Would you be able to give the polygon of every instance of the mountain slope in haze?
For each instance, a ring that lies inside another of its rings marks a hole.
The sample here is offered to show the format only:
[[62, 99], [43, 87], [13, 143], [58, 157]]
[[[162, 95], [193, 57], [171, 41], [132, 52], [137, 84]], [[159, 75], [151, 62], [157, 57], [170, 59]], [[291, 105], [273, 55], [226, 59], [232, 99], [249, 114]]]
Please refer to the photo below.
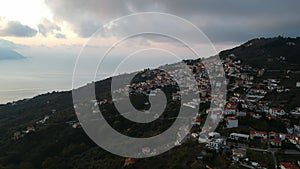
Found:
[[[68, 123], [77, 120], [73, 106], [71, 92], [55, 92], [44, 94], [28, 100], [24, 100], [4, 105], [0, 105], [0, 169], [33, 169], [37, 168], [50, 169], [63, 169], [80, 168], [84, 169], [91, 168], [122, 168], [124, 164], [124, 158], [110, 154], [97, 146], [89, 138], [82, 129], [74, 128]], [[220, 53], [220, 58], [225, 58], [229, 56], [233, 56], [245, 63], [253, 67], [271, 69], [290, 69], [299, 70], [300, 38], [286, 38], [279, 37], [275, 38], [263, 38], [251, 40], [240, 46]], [[193, 168], [204, 168], [201, 164], [201, 160], [195, 158], [201, 155], [202, 146], [197, 143], [193, 142], [175, 148], [161, 155], [150, 158], [137, 160], [135, 164], [132, 168], [192, 168], [191, 166], [197, 166]], [[96, 83], [96, 89], [100, 90], [105, 95], [110, 92], [110, 78]], [[29, 126], [35, 126], [36, 131], [28, 134], [24, 137], [18, 140], [11, 139], [17, 131], [25, 130]], [[226, 159], [221, 156], [215, 160], [208, 154], [205, 160], [212, 164], [218, 165], [222, 169], [231, 163], [217, 163], [218, 160]], [[47, 116], [51, 116], [45, 124], [38, 124], [36, 123]], [[134, 126], [129, 129], [133, 130], [137, 127]], [[118, 126], [118, 122], [114, 125]]]
[[0, 47], [0, 60], [14, 60], [25, 59], [25, 57], [17, 52], [13, 50], [8, 48], [4, 48]]

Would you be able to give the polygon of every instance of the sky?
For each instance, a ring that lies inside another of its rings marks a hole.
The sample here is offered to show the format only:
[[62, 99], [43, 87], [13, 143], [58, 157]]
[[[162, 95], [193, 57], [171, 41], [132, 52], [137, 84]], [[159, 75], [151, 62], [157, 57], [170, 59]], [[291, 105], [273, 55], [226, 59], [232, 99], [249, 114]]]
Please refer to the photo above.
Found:
[[[100, 47], [99, 51], [108, 47], [115, 41], [132, 32], [138, 31], [142, 27], [150, 27], [154, 30], [166, 32], [179, 30], [197, 46], [213, 45], [216, 52], [233, 47], [254, 38], [261, 37], [287, 36], [292, 37], [299, 36], [300, 19], [299, 12], [300, 0], [294, 0], [250, 0], [246, 1], [228, 0], [152, 0], [145, 1], [135, 0], [54, 0], [0, 0], [0, 47], [4, 47], [18, 52], [29, 59], [23, 63], [15, 61], [0, 61], [0, 76], [6, 79], [5, 84], [0, 82], [0, 91], [16, 91], [21, 88], [14, 83], [20, 84], [23, 80], [13, 81], [18, 75], [24, 77], [24, 72], [28, 78], [27, 82], [41, 72], [45, 74], [61, 74], [65, 73], [72, 74], [77, 57], [84, 44], [91, 48]], [[88, 43], [94, 33], [98, 30], [104, 28], [108, 30], [115, 25], [111, 21], [117, 21], [120, 17], [143, 12], [158, 12], [171, 14], [186, 20], [200, 29], [209, 41], [198, 41], [192, 32], [187, 29], [176, 27], [171, 24], [165, 24], [164, 18], [156, 18], [157, 25], [152, 22], [155, 18], [141, 17], [138, 22], [126, 21], [133, 23], [128, 27], [124, 27], [116, 34], [109, 31], [102, 33], [96, 44]], [[181, 46], [164, 38], [152, 37], [147, 36], [129, 43], [116, 54], [119, 58], [123, 52], [137, 45], [155, 48], [163, 46], [174, 51], [180, 51]], [[41, 88], [45, 90], [33, 91], [34, 94], [48, 90], [60, 89], [64, 90], [70, 87], [48, 86], [32, 86], [28, 85], [27, 89]], [[3, 98], [0, 102], [17, 99], [23, 97], [17, 95], [9, 99]], [[146, 53], [145, 57], [149, 59], [152, 53]], [[90, 55], [96, 55], [94, 50]], [[159, 55], [156, 50], [153, 54]]]

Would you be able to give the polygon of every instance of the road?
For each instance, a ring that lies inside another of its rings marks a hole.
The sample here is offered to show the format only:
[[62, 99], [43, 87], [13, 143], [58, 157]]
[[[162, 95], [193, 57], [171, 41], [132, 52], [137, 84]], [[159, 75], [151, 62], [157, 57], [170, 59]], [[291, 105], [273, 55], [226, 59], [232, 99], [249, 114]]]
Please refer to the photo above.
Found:
[[284, 154], [291, 155], [300, 155], [300, 151], [294, 150], [286, 150], [285, 149]]

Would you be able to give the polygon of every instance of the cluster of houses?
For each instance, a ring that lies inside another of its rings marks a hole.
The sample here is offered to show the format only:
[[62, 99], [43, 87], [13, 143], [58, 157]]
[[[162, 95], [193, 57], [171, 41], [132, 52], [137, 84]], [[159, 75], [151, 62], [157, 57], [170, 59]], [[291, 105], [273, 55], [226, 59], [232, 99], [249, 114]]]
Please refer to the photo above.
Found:
[[81, 123], [75, 120], [71, 121], [67, 121], [66, 123], [71, 126], [73, 127], [71, 128], [77, 129], [82, 128]]
[[[290, 89], [280, 85], [280, 81], [276, 79], [270, 79], [264, 80], [260, 83], [254, 82], [254, 76], [263, 76], [265, 69], [257, 70], [249, 66], [241, 66], [240, 61], [229, 58], [235, 56], [232, 55], [223, 61], [225, 71], [229, 90], [233, 92], [226, 103], [224, 111], [219, 109], [217, 110], [208, 109], [206, 113], [222, 115], [221, 120], [225, 120], [226, 128], [239, 128], [239, 122], [238, 117], [247, 115], [252, 118], [260, 119], [264, 116], [270, 120], [275, 118], [280, 120], [286, 118], [288, 114], [291, 115], [296, 116], [300, 115], [300, 108], [296, 108], [289, 113], [288, 113], [281, 107], [272, 105], [272, 102], [263, 100], [268, 92], [274, 92], [281, 93], [290, 91]], [[286, 133], [281, 133], [262, 131], [252, 131], [248, 134], [240, 133], [231, 133], [228, 138], [214, 132], [210, 133], [211, 137], [207, 140], [206, 145], [207, 148], [216, 152], [222, 151], [226, 145], [226, 139], [234, 140], [241, 143], [248, 143], [252, 140], [266, 140], [271, 147], [282, 147], [283, 142], [289, 143], [295, 145], [296, 148], [300, 149], [299, 126], [295, 124], [291, 126], [290, 124], [282, 120], [282, 123], [287, 125], [286, 128]], [[246, 157], [246, 150], [243, 148], [236, 148], [232, 150], [232, 156], [234, 160]], [[288, 168], [286, 164], [293, 166], [295, 164], [282, 162], [279, 166], [282, 168]], [[240, 92], [235, 92], [240, 86], [243, 90]], [[252, 167], [257, 168], [255, 161]], [[199, 142], [202, 143], [204, 142], [199, 137]], [[197, 135], [194, 133], [196, 138]]]
[[[27, 135], [25, 134], [29, 134], [36, 131], [36, 127], [35, 127], [31, 125], [32, 126], [29, 126], [25, 129], [27, 130], [18, 131], [14, 132], [12, 139], [16, 141], [16, 140], [20, 140], [19, 139], [24, 137], [25, 136]], [[36, 122], [37, 127], [38, 125], [42, 125], [46, 123], [46, 121], [48, 121], [50, 117], [49, 115], [46, 115], [44, 118]]]
[[[39, 129], [40, 126], [46, 125], [47, 121], [51, 118], [51, 115], [45, 115], [44, 118], [35, 122], [35, 125], [31, 125], [27, 127], [23, 130], [21, 131], [17, 131], [13, 133], [12, 140], [14, 140], [16, 141], [24, 137], [28, 134], [35, 132]], [[65, 122], [68, 124], [73, 128], [76, 129], [81, 128], [81, 126], [80, 122], [73, 120], [75, 121], [71, 121]], [[56, 112], [56, 111], [54, 108], [52, 111], [52, 114], [55, 114]]]
[[[300, 138], [296, 136], [291, 136], [287, 134], [283, 133], [278, 133], [271, 131], [272, 132], [258, 131], [252, 131], [248, 134], [236, 133], [231, 133], [229, 137], [225, 137], [220, 134], [221, 133], [213, 132], [209, 133], [209, 138], [206, 144], [206, 146], [208, 149], [218, 153], [222, 152], [224, 149], [228, 148], [227, 140], [233, 140], [242, 143], [248, 143], [252, 140], [263, 140], [268, 141], [271, 146], [274, 147], [281, 147], [283, 141], [289, 142], [300, 145], [299, 142], [300, 142]], [[263, 168], [259, 163], [251, 161], [247, 158], [247, 148], [243, 147], [236, 147], [232, 149], [231, 150], [232, 154], [231, 155], [233, 161], [239, 161], [241, 165], [245, 165], [251, 168], [251, 167], [256, 168]], [[279, 168], [283, 169], [298, 168], [300, 165], [294, 164], [290, 162], [280, 162], [279, 164]]]
[[286, 133], [277, 133], [273, 131], [269, 132], [261, 131], [251, 131], [250, 134], [236, 133], [231, 133], [229, 138], [233, 140], [239, 141], [242, 142], [247, 142], [250, 140], [258, 139], [265, 140], [269, 139], [270, 146], [271, 145], [275, 147], [280, 147], [282, 146], [282, 142], [285, 141], [295, 145], [295, 146], [299, 146], [300, 144], [300, 137], [295, 135], [293, 136]]
[[[189, 102], [183, 104], [183, 106], [189, 107], [194, 109], [201, 103], [207, 103], [211, 101], [211, 82], [208, 74], [205, 70], [205, 65], [201, 62], [195, 62], [190, 60], [185, 63], [180, 63], [169, 65], [164, 66], [160, 69], [156, 69], [152, 70], [146, 69], [141, 73], [141, 77], [139, 82], [133, 82], [115, 90], [111, 92], [120, 96], [118, 99], [122, 99], [121, 95], [126, 96], [133, 94], [144, 94], [150, 96], [155, 96], [155, 92], [151, 91], [156, 88], [159, 88], [168, 86], [177, 88], [177, 84], [181, 89], [176, 92], [172, 93], [172, 99], [175, 101], [181, 100], [181, 96], [190, 94], [192, 92], [197, 95], [200, 95], [201, 97], [194, 98]], [[205, 61], [207, 65], [213, 65], [217, 62], [213, 59], [209, 59]], [[224, 82], [215, 82], [214, 86], [220, 87], [220, 86], [228, 83], [228, 79]], [[186, 64], [188, 64], [188, 70]], [[193, 75], [191, 71], [191, 70], [193, 70]], [[223, 97], [222, 95], [217, 97]], [[222, 76], [221, 74], [217, 76]]]
[[36, 122], [36, 124], [45, 124], [48, 119], [49, 121], [50, 116], [48, 115], [46, 115], [43, 119]]
[[[278, 119], [282, 119], [286, 118], [288, 114], [295, 116], [300, 115], [300, 108], [296, 108], [288, 113], [281, 107], [277, 105], [272, 105], [272, 101], [266, 101], [265, 96], [270, 92], [274, 92], [281, 93], [290, 91], [290, 89], [282, 86], [280, 80], [276, 79], [267, 79], [260, 82], [255, 82], [255, 77], [260, 77], [264, 75], [266, 69], [257, 69], [247, 65], [242, 65], [240, 60], [237, 60], [233, 53], [223, 60], [223, 65], [226, 76], [225, 81], [221, 84], [213, 84], [217, 86], [228, 85], [228, 91], [232, 92], [226, 103], [222, 102], [222, 96], [213, 103], [218, 106], [205, 110], [212, 120], [212, 123], [219, 123], [218, 119], [226, 122], [225, 127], [229, 129], [239, 128], [239, 117], [247, 117], [257, 119], [265, 117], [270, 120], [274, 118]], [[111, 103], [115, 101], [122, 100], [124, 96], [128, 96], [132, 94], [144, 94], [150, 96], [156, 96], [152, 89], [168, 86], [175, 87], [178, 85], [184, 87], [176, 92], [172, 93], [172, 101], [181, 101], [183, 95], [188, 95], [190, 91], [200, 96], [200, 98], [193, 98], [188, 102], [182, 104], [185, 108], [196, 109], [201, 103], [206, 103], [210, 104], [213, 96], [211, 94], [211, 82], [202, 62], [198, 61], [187, 61], [189, 68], [193, 71], [197, 86], [193, 82], [194, 79], [189, 78], [185, 69], [181, 69], [183, 63], [170, 65], [168, 73], [159, 69], [151, 70], [147, 69], [142, 72], [141, 76], [143, 80], [140, 82], [136, 82], [113, 91], [114, 94], [119, 94], [120, 96], [111, 101], [104, 99], [100, 101], [94, 101], [95, 106]], [[266, 140], [271, 147], [281, 147], [284, 141], [293, 144], [300, 149], [300, 138], [299, 125], [287, 124], [286, 133], [282, 133], [262, 131], [252, 131], [248, 134], [242, 133], [231, 133], [228, 137], [222, 136], [218, 133], [212, 132], [208, 129], [202, 128], [202, 132], [206, 130], [209, 132], [209, 137], [206, 141], [207, 148], [216, 152], [222, 152], [226, 147], [226, 140], [228, 139], [243, 143], [247, 143], [253, 140]], [[246, 150], [242, 148], [234, 148], [232, 151], [232, 158], [236, 161], [241, 158], [245, 160], [246, 154]], [[184, 141], [183, 136], [187, 135], [187, 131], [182, 127], [177, 134], [179, 141], [174, 144], [181, 145]], [[202, 122], [201, 115], [197, 114], [192, 120], [191, 125], [201, 126]], [[200, 138], [201, 131], [198, 133], [195, 132], [190, 135], [192, 139], [199, 139], [200, 144], [204, 142]], [[75, 129], [81, 124], [75, 122], [71, 124]], [[257, 168], [259, 164], [252, 161], [250, 165]], [[213, 59], [205, 61], [209, 64], [215, 62]], [[281, 169], [287, 163], [280, 163]], [[127, 164], [131, 164], [131, 160], [127, 159]], [[95, 113], [99, 113], [98, 109], [94, 109]], [[171, 80], [176, 76], [177, 81]]]
[[[31, 126], [26, 127], [26, 129], [21, 131], [18, 131], [14, 132], [12, 139], [15, 140], [15, 141], [20, 139], [21, 138], [22, 138], [28, 134], [32, 133], [36, 131], [36, 126], [35, 128], [32, 124]], [[50, 117], [51, 116], [46, 115], [44, 118], [36, 122], [36, 124], [37, 126], [45, 124], [47, 120], [48, 121]]]
[[16, 140], [20, 140], [19, 139], [24, 137], [26, 135], [36, 131], [35, 127], [31, 126], [28, 126], [25, 130], [19, 131], [14, 132], [13, 137], [12, 139], [16, 141]]
[[214, 151], [218, 153], [223, 151], [226, 147], [226, 139], [222, 137], [221, 137], [220, 133], [215, 132], [211, 132], [207, 135], [209, 135], [209, 137], [207, 141], [206, 146], [207, 148]]

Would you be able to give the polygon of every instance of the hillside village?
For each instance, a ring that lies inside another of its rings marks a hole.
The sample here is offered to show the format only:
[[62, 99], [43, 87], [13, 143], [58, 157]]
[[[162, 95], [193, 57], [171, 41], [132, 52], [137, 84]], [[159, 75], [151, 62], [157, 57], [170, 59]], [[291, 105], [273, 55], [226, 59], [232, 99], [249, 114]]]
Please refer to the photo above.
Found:
[[[206, 146], [209, 150], [220, 153], [229, 148], [232, 152], [231, 156], [233, 162], [241, 165], [247, 168], [266, 168], [263, 163], [252, 161], [247, 156], [247, 149], [263, 152], [268, 152], [272, 154], [274, 164], [274, 168], [299, 168], [300, 161], [289, 162], [277, 160], [275, 154], [280, 151], [286, 154], [296, 154], [300, 155], [300, 122], [292, 119], [298, 118], [300, 114], [300, 107], [294, 107], [290, 110], [286, 108], [284, 104], [279, 105], [273, 102], [266, 97], [271, 93], [275, 94], [288, 93], [295, 90], [299, 90], [298, 82], [295, 83], [293, 87], [283, 85], [279, 79], [271, 78], [260, 80], [255, 79], [261, 78], [267, 70], [263, 68], [255, 68], [243, 63], [233, 53], [222, 59], [226, 76], [226, 82], [229, 92], [228, 97], [223, 114], [222, 122], [217, 131], [209, 133], [211, 137], [207, 141]], [[201, 61], [187, 61], [190, 69], [194, 71], [198, 86], [200, 95], [200, 99], [194, 99], [192, 101], [182, 105], [195, 110], [196, 105], [209, 103], [211, 98], [210, 91], [209, 76], [205, 71], [205, 67]], [[163, 72], [153, 70], [151, 73], [157, 74], [158, 78], [138, 84], [133, 83], [130, 87], [141, 93], [148, 94], [153, 85], [176, 85], [170, 81], [172, 77], [168, 76]], [[206, 115], [200, 114], [196, 115], [191, 124], [195, 126], [196, 130], [188, 136], [193, 140], [197, 140], [200, 133], [204, 130], [201, 125], [205, 120], [207, 113], [216, 114], [221, 110], [217, 108], [212, 110], [206, 110]], [[263, 127], [258, 127], [247, 124], [249, 118], [257, 122], [256, 126], [262, 123], [278, 123], [271, 126]], [[173, 100], [180, 100], [180, 95], [185, 94], [185, 91], [181, 91], [173, 94]], [[286, 75], [284, 78], [289, 79], [289, 74], [292, 74], [290, 70], [286, 70]], [[174, 65], [174, 72], [167, 72], [171, 74], [180, 73]], [[282, 56], [277, 59], [281, 62], [285, 62], [286, 58]], [[287, 41], [286, 46], [294, 46], [295, 44]], [[149, 75], [150, 70], [146, 70], [144, 76]], [[183, 81], [187, 81], [187, 79], [180, 79], [179, 82]], [[250, 42], [247, 46], [254, 45]], [[199, 143], [202, 143], [201, 138], [199, 138]], [[215, 62], [213, 58], [210, 62]], [[121, 89], [117, 92], [125, 91]], [[230, 129], [230, 133], [225, 129]], [[241, 130], [247, 127], [247, 130]]]
[[[285, 69], [271, 70], [266, 67], [254, 67], [245, 62], [242, 57], [233, 52], [220, 55], [225, 73], [225, 81], [221, 84], [213, 84], [218, 86], [226, 85], [228, 94], [219, 96], [219, 100], [226, 96], [226, 102], [219, 101], [213, 103], [219, 106], [213, 108], [209, 108], [213, 96], [211, 94], [211, 81], [203, 63], [199, 60], [186, 60], [184, 61], [194, 73], [197, 85], [193, 84], [192, 80], [183, 75], [186, 73], [180, 69], [180, 64], [168, 65], [169, 72], [163, 71], [163, 67], [154, 70], [146, 69], [139, 74], [137, 79], [133, 80], [131, 84], [115, 90], [113, 93], [118, 96], [118, 99], [105, 98], [104, 95], [97, 100], [90, 100], [91, 109], [95, 115], [104, 109], [107, 114], [114, 103], [121, 102], [126, 97], [148, 96], [141, 103], [140, 110], [147, 111], [150, 103], [147, 98], [156, 96], [156, 88], [169, 92], [165, 95], [171, 99], [172, 104], [180, 104], [186, 109], [193, 110], [199, 108], [199, 112], [192, 119], [188, 119], [193, 130], [177, 133], [179, 137], [175, 144], [179, 147], [196, 143], [201, 149], [190, 167], [193, 168], [215, 168], [207, 159], [208, 154], [212, 155], [214, 158], [219, 157], [231, 168], [269, 168], [292, 169], [300, 168], [300, 106], [298, 101], [300, 92], [300, 70], [294, 69]], [[17, 131], [11, 132], [11, 140], [17, 143], [31, 134], [38, 132], [46, 126], [50, 126], [61, 122], [73, 130], [82, 130], [79, 121], [75, 118], [58, 118], [60, 113], [59, 110], [53, 109], [49, 113], [25, 126]], [[215, 131], [209, 131], [208, 137], [203, 139], [200, 135], [208, 129], [204, 127], [205, 119], [217, 116], [221, 118], [219, 125]], [[123, 168], [135, 168], [141, 159], [124, 158], [123, 161]], [[189, 102], [181, 103], [181, 96], [190, 94], [188, 92], [193, 92], [201, 97], [199, 98], [194, 98]], [[289, 63], [285, 56], [274, 56], [277, 64], [281, 64], [285, 65]], [[140, 151], [144, 153], [154, 153], [151, 147], [145, 147]], [[286, 47], [293, 47], [300, 44], [291, 41], [286, 41]], [[247, 47], [256, 46], [255, 41], [250, 41], [242, 46]], [[177, 118], [170, 116], [161, 116], [160, 121], [165, 119], [172, 120]], [[175, 82], [173, 79], [173, 74], [177, 74], [179, 81]], [[181, 84], [185, 85], [186, 90], [178, 90]], [[125, 130], [129, 133], [134, 131], [130, 126]], [[206, 61], [212, 63], [216, 62], [213, 57]], [[110, 119], [115, 119], [120, 115], [115, 115]], [[179, 130], [184, 131], [184, 128]]]

